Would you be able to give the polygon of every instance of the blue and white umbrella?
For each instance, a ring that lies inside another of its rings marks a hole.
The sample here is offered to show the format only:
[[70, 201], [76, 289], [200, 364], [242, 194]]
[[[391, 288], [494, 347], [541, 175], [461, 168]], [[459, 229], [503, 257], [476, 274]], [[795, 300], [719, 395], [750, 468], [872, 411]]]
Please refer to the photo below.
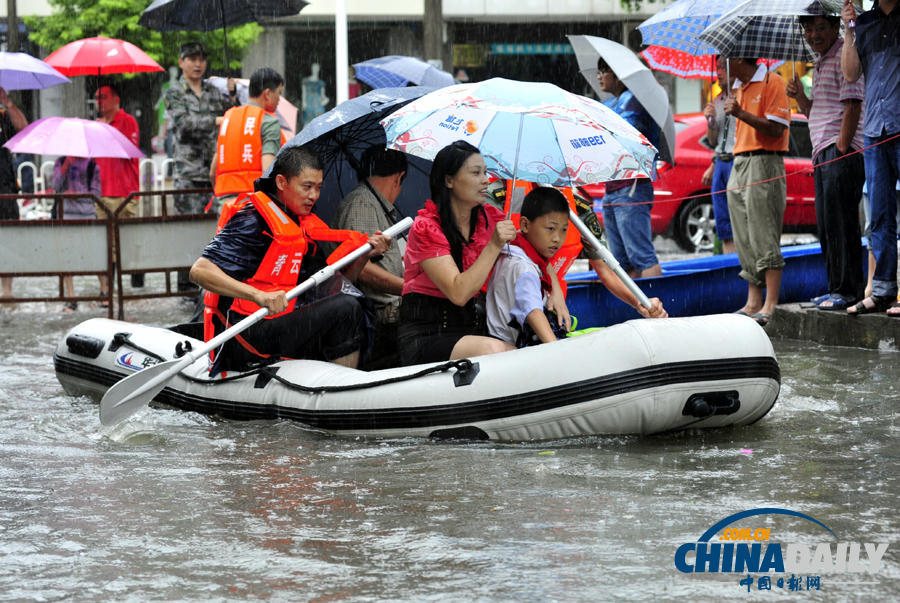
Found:
[[522, 82], [495, 78], [483, 82], [445, 87], [413, 101], [382, 119], [388, 146], [415, 156], [433, 160], [439, 151], [456, 140], [464, 140], [479, 148], [489, 172], [503, 179], [522, 180], [560, 187], [573, 187], [613, 180], [651, 176], [657, 151], [646, 138], [619, 116], [599, 102], [567, 92], [549, 83]]
[[682, 51], [695, 56], [719, 54], [718, 49], [698, 39], [699, 34], [723, 14], [743, 3], [745, 0], [678, 0], [642, 23], [636, 28], [641, 32], [644, 45], [655, 45]]
[[452, 85], [454, 81], [452, 75], [433, 66], [415, 57], [392, 55], [361, 62], [353, 65], [357, 79], [367, 84], [374, 89], [384, 88], [403, 87], [410, 83], [421, 86], [440, 88]]

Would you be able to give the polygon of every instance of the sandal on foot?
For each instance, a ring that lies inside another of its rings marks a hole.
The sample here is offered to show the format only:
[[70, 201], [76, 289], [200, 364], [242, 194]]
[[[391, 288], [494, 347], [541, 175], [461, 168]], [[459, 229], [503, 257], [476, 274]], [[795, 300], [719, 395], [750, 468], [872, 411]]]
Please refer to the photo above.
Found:
[[887, 308], [886, 313], [887, 316], [893, 318], [900, 318], [900, 301], [895, 301]]
[[771, 317], [770, 313], [758, 312], [750, 317], [755, 320], [759, 326], [765, 328], [769, 322]]
[[817, 304], [816, 308], [821, 311], [845, 311], [853, 304], [841, 298], [832, 297]]
[[733, 312], [733, 314], [749, 317], [751, 317], [751, 315], [747, 313], [740, 309], [738, 310]]
[[897, 299], [893, 296], [883, 296], [871, 295], [856, 304], [847, 310], [848, 314], [853, 315], [857, 315], [880, 312], [886, 311]]
[[827, 293], [811, 299], [810, 300], [810, 301], [818, 306], [825, 301], [832, 299], [830, 293]]
[[77, 311], [78, 307], [78, 303], [73, 301], [65, 303], [62, 311], [65, 313], [69, 313]]
[[[104, 299], [104, 300], [100, 302], [100, 307], [106, 309], [104, 308], [109, 308], [109, 303], [108, 299]], [[108, 291], [101, 291], [100, 294], [101, 296], [106, 297], [108, 296]]]

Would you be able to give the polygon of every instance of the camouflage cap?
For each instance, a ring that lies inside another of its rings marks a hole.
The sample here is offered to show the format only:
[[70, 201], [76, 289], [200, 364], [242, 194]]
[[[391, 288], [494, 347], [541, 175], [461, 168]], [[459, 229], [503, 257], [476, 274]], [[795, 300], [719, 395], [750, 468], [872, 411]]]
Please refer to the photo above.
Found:
[[190, 42], [181, 45], [179, 55], [181, 59], [191, 55], [201, 54], [205, 59], [208, 55], [202, 43], [196, 42]]

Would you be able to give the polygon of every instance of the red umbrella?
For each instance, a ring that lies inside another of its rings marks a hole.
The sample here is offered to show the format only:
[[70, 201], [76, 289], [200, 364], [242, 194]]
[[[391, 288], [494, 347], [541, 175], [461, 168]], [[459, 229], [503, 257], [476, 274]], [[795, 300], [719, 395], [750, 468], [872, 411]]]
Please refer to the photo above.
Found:
[[47, 57], [45, 61], [66, 76], [95, 75], [95, 76], [118, 73], [131, 73], [164, 71], [162, 67], [136, 46], [121, 40], [102, 37], [97, 37], [74, 41], [64, 46]]
[[705, 79], [714, 78], [716, 74], [713, 55], [705, 55], [695, 56], [679, 50], [658, 46], [649, 46], [639, 54], [647, 60], [648, 66], [652, 69], [661, 71], [684, 78], [695, 79]]

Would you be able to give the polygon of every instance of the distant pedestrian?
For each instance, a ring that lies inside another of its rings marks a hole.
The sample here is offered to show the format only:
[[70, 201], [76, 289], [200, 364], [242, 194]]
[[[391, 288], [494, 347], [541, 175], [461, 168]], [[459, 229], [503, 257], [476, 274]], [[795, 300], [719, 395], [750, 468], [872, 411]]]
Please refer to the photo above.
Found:
[[840, 64], [844, 40], [840, 35], [840, 18], [836, 16], [801, 16], [799, 20], [807, 42], [819, 55], [814, 68], [812, 80], [812, 98], [807, 97], [799, 77], [795, 76], [786, 88], [787, 95], [796, 100], [802, 112], [809, 117], [809, 127], [813, 151], [817, 229], [825, 262], [829, 288], [827, 299], [822, 299], [817, 306], [820, 310], [844, 311], [862, 298], [865, 285], [863, 273], [858, 211], [865, 175], [863, 156], [859, 153], [844, 158], [848, 153], [863, 149], [862, 131], [858, 128], [864, 109], [865, 86], [863, 81], [852, 83], [844, 79]]
[[[21, 110], [10, 100], [5, 90], [0, 86], [0, 131], [0, 194], [10, 194], [19, 192], [16, 175], [13, 165], [13, 159], [10, 151], [2, 146], [19, 131], [27, 126], [28, 122]], [[0, 220], [19, 220], [19, 206], [15, 199], [0, 201]], [[0, 277], [0, 297], [12, 297], [12, 277]]]
[[716, 58], [717, 77], [723, 92], [704, 107], [704, 114], [708, 119], [707, 138], [709, 146], [713, 147], [714, 153], [711, 164], [702, 177], [703, 186], [710, 186], [717, 236], [722, 242], [722, 252], [727, 254], [736, 252], [728, 207], [727, 184], [733, 167], [736, 120], [725, 114], [724, 109], [725, 102], [732, 93], [733, 84], [736, 78], [732, 75], [729, 80], [726, 68], [726, 58], [718, 54]]
[[219, 211], [225, 202], [236, 197], [241, 193], [254, 193], [254, 183], [273, 162], [277, 153], [286, 140], [275, 112], [284, 88], [284, 78], [272, 68], [261, 68], [254, 71], [249, 82], [249, 99], [247, 105], [232, 108], [227, 111], [219, 131], [216, 150], [210, 168], [210, 178], [215, 184], [215, 192]]
[[896, 229], [897, 207], [894, 186], [900, 175], [900, 122], [900, 21], [899, 0], [883, 0], [875, 3], [872, 9], [858, 15], [850, 0], [845, 0], [841, 17], [846, 29], [846, 41], [842, 48], [841, 63], [843, 74], [847, 81], [856, 82], [865, 76], [864, 157], [867, 190], [871, 208], [871, 242], [875, 260], [872, 294], [848, 310], [851, 315], [886, 311], [889, 316], [900, 317], [900, 305], [897, 301], [897, 246]]
[[[140, 190], [139, 171], [140, 159], [129, 159], [97, 157], [94, 162], [100, 167], [102, 192], [101, 203], [112, 214], [128, 195]], [[136, 119], [121, 108], [121, 96], [117, 87], [113, 82], [101, 84], [94, 96], [100, 116], [96, 119], [115, 128], [137, 147], [140, 143], [140, 132]], [[120, 218], [136, 217], [139, 199], [135, 198], [119, 214]], [[143, 274], [133, 274], [131, 278], [133, 286], [143, 286]], [[105, 277], [101, 277], [101, 295], [107, 291]], [[98, 207], [97, 217], [103, 219], [107, 218], [107, 213]], [[115, 259], [115, 241], [111, 250]]]
[[748, 299], [738, 313], [750, 316], [761, 326], [766, 327], [778, 301], [784, 262], [780, 246], [786, 200], [785, 170], [783, 156], [789, 150], [790, 102], [785, 92], [786, 84], [777, 73], [769, 72], [765, 65], [757, 65], [757, 58], [728, 59], [730, 71], [741, 83], [735, 96], [725, 101], [724, 112], [738, 121], [735, 137], [734, 162], [728, 185], [728, 205], [735, 245], [741, 268], [740, 277], [748, 281]]
[[[632, 278], [660, 276], [662, 272], [653, 244], [650, 213], [654, 202], [653, 184], [649, 178], [639, 178], [606, 182], [603, 203], [604, 225], [610, 250], [617, 260]], [[604, 104], [615, 112], [647, 138], [655, 147], [659, 147], [660, 127], [622, 81], [615, 74], [607, 63], [601, 58], [598, 62], [598, 80], [603, 91], [614, 95]]]
[[[94, 160], [87, 158], [80, 158], [68, 156], [59, 158], [55, 161], [51, 181], [52, 189], [58, 193], [89, 193], [98, 198], [101, 196], [101, 170]], [[94, 199], [86, 198], [64, 199], [62, 203], [62, 216], [63, 220], [86, 219], [95, 219], [97, 215]], [[73, 277], [67, 275], [64, 279], [66, 294], [70, 296], [74, 296]], [[69, 312], [77, 310], [77, 302], [72, 301], [65, 304], [64, 311]], [[106, 278], [101, 275], [100, 280], [102, 289], [106, 282]], [[108, 308], [108, 302], [102, 302], [103, 306]]]
[[[176, 84], [169, 87], [164, 94], [169, 129], [174, 136], [175, 189], [209, 188], [212, 184], [208, 174], [215, 150], [217, 129], [226, 110], [237, 104], [234, 79], [228, 79], [229, 100], [225, 99], [217, 88], [203, 79], [207, 66], [207, 54], [202, 44], [193, 41], [180, 46], [179, 62], [183, 74]], [[210, 197], [210, 194], [180, 194], [175, 196], [175, 209], [177, 214], [203, 213]], [[187, 270], [178, 274], [178, 291], [196, 290], [196, 286], [191, 283]]]

